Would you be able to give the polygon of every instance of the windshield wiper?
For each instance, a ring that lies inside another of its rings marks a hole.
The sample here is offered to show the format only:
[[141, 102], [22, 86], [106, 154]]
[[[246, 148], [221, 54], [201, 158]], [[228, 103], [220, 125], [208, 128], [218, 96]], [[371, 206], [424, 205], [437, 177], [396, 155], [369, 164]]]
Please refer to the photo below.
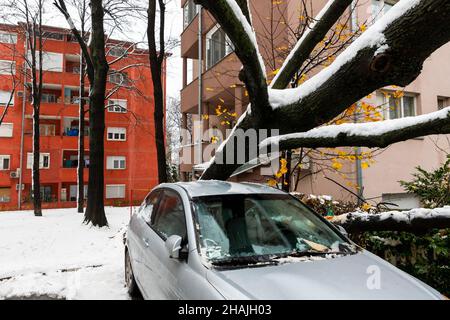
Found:
[[284, 253], [273, 256], [273, 259], [277, 259], [289, 257], [300, 258], [300, 257], [321, 256], [332, 254], [342, 255], [351, 254], [351, 252], [337, 251], [330, 251], [326, 252], [316, 251], [295, 251], [288, 253]]
[[244, 256], [232, 257], [221, 259], [212, 260], [211, 263], [216, 266], [238, 266], [246, 265], [269, 264], [278, 264], [278, 261], [274, 260], [272, 256], [266, 255], [256, 255], [254, 256]]

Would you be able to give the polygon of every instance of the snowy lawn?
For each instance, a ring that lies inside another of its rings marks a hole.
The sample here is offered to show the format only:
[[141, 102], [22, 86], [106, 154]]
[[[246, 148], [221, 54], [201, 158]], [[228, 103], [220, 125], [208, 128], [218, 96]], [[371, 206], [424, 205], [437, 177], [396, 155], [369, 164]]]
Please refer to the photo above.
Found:
[[109, 224], [109, 228], [95, 228], [83, 224], [83, 215], [76, 213], [76, 209], [62, 209], [44, 210], [43, 217], [33, 217], [33, 211], [0, 212], [0, 299], [24, 297], [38, 297], [43, 296], [64, 299], [130, 299], [124, 286], [123, 274], [124, 256], [123, 235], [129, 220], [129, 208], [117, 208], [107, 207], [106, 211]]

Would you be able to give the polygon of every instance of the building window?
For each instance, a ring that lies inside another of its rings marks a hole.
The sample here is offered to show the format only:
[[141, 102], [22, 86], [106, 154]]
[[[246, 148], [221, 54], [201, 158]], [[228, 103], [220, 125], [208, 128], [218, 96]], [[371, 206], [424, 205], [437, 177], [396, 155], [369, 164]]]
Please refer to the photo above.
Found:
[[12, 137], [13, 135], [13, 124], [11, 123], [2, 123], [0, 126], [0, 137]]
[[387, 107], [386, 118], [389, 119], [395, 119], [413, 116], [417, 115], [416, 114], [416, 105], [414, 96], [406, 95], [402, 97], [395, 97], [391, 94], [384, 95], [384, 103]]
[[[63, 54], [59, 53], [51, 52], [45, 52], [47, 51], [43, 52], [42, 70], [44, 71], [59, 72], [63, 72]], [[28, 59], [32, 60], [31, 59], [32, 53], [29, 49], [28, 54]], [[36, 66], [38, 70], [40, 67], [38, 60]], [[36, 51], [36, 59], [38, 54]]]
[[57, 101], [57, 96], [55, 94], [49, 93], [42, 93], [41, 96], [41, 102], [46, 103], [56, 103]]
[[126, 169], [126, 157], [124, 156], [111, 156], [107, 157], [107, 169], [110, 170], [122, 170]]
[[11, 98], [11, 93], [13, 92], [7, 91], [0, 90], [0, 106], [2, 105], [6, 105], [10, 100], [11, 99], [10, 105], [11, 107], [14, 103], [14, 96], [13, 94]]
[[437, 101], [438, 103], [438, 110], [441, 110], [449, 106], [450, 106], [449, 99], [449, 98], [442, 97], [438, 97]]
[[56, 128], [57, 127], [53, 124], [40, 124], [39, 127], [40, 132], [40, 136], [55, 136]]
[[11, 198], [11, 188], [9, 187], [0, 187], [0, 203], [6, 203], [10, 202]]
[[126, 141], [126, 128], [108, 128], [107, 131], [107, 140], [110, 141]]
[[60, 41], [64, 40], [64, 35], [60, 33], [55, 32], [51, 32], [45, 31], [43, 34], [43, 39], [44, 39], [60, 40]]
[[108, 112], [122, 113], [126, 113], [127, 111], [127, 100], [119, 99], [112, 99], [108, 100]]
[[0, 170], [10, 170], [10, 155], [0, 155]]
[[194, 2], [193, 0], [187, 0], [183, 8], [184, 24], [184, 28], [185, 28], [193, 21], [195, 17], [198, 13], [199, 12], [198, 7]]
[[118, 85], [123, 85], [125, 86], [129, 84], [129, 81], [128, 74], [124, 72], [114, 71], [113, 71], [109, 74], [108, 78], [109, 82]]
[[111, 56], [118, 57], [127, 56], [127, 48], [122, 47], [118, 46], [110, 46], [108, 49], [108, 55]]
[[[39, 169], [49, 169], [50, 167], [50, 154], [48, 153], [40, 153], [39, 165]], [[32, 169], [33, 167], [33, 154], [31, 153], [27, 153], [27, 169]]]
[[0, 32], [0, 43], [4, 43], [15, 44], [17, 43], [17, 34], [13, 33], [4, 32]]
[[372, 12], [373, 18], [375, 21], [381, 17], [391, 9], [398, 1], [399, 0], [372, 0]]
[[8, 75], [15, 74], [15, 63], [14, 61], [4, 60], [0, 60], [0, 75]]
[[125, 197], [125, 185], [106, 185], [106, 199], [124, 199]]
[[215, 65], [227, 55], [233, 51], [232, 47], [228, 38], [222, 28], [218, 26], [216, 26], [207, 33], [206, 38], [206, 52], [207, 50], [206, 63], [207, 69], [208, 69]]

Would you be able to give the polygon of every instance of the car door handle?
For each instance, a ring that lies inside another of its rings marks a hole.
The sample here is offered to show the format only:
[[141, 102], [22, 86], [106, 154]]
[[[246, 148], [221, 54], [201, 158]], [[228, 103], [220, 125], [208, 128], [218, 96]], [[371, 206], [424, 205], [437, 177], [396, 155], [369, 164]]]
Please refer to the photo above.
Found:
[[149, 247], [150, 245], [149, 240], [145, 238], [142, 239], [146, 247]]

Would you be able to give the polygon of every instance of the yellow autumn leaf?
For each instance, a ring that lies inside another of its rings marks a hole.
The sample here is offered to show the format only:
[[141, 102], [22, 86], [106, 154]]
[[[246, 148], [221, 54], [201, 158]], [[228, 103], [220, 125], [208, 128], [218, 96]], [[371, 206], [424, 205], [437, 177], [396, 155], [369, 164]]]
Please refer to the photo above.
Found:
[[342, 169], [343, 166], [342, 163], [335, 161], [337, 162], [333, 162], [332, 167], [333, 168], [336, 170], [338, 170]]

